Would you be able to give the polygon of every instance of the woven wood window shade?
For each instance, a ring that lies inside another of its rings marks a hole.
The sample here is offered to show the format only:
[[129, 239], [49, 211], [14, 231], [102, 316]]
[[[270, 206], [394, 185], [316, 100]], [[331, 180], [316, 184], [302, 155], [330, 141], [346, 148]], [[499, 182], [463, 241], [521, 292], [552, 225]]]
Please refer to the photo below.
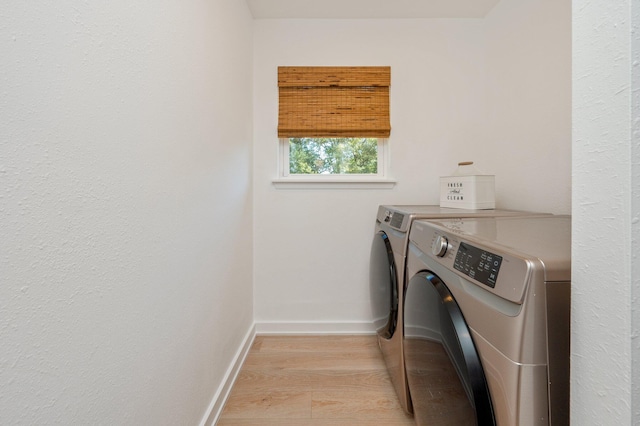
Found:
[[390, 137], [389, 102], [390, 67], [278, 67], [279, 102], [278, 138], [300, 137]]

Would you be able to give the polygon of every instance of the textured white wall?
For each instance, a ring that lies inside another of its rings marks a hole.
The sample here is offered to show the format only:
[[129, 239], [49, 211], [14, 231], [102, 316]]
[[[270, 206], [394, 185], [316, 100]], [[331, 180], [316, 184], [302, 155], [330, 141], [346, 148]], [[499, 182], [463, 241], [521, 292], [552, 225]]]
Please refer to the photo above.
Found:
[[[299, 330], [315, 329], [314, 321], [328, 323], [325, 330], [346, 323], [346, 328], [363, 329], [370, 321], [368, 278], [368, 260], [377, 204], [438, 204], [438, 176], [450, 174], [460, 160], [475, 160], [480, 169], [497, 175], [498, 207], [570, 213], [570, 15], [566, 1], [517, 0], [522, 7], [504, 8], [501, 16], [460, 20], [257, 20], [254, 26], [254, 177], [255, 313], [257, 322], [301, 323]], [[392, 135], [390, 141], [392, 175], [399, 181], [393, 190], [331, 190], [275, 189], [270, 181], [277, 176], [277, 69], [278, 65], [388, 65], [392, 66], [391, 111]], [[507, 26], [510, 19], [527, 25]], [[532, 63], [539, 74], [530, 79]], [[499, 72], [499, 78], [487, 74], [487, 70]], [[509, 65], [510, 57], [523, 63]], [[501, 106], [506, 96], [510, 104]], [[512, 44], [502, 40], [511, 37]]]
[[[572, 423], [577, 425], [588, 424], [604, 424], [619, 425], [638, 424], [638, 398], [632, 403], [632, 332], [638, 325], [632, 326], [632, 306], [637, 310], [638, 294], [632, 291], [632, 270], [638, 272], [637, 254], [632, 252], [631, 230], [638, 234], [638, 193], [632, 198], [632, 188], [637, 188], [637, 170], [640, 159], [637, 146], [638, 134], [634, 134], [635, 146], [631, 144], [634, 127], [637, 132], [638, 106], [632, 107], [632, 93], [639, 91], [638, 80], [632, 80], [631, 52], [633, 47], [637, 59], [638, 33], [632, 34], [632, 23], [639, 24], [637, 1], [594, 1], [573, 0], [573, 155], [572, 336]], [[632, 164], [636, 171], [635, 181], [632, 186]], [[638, 351], [636, 342], [633, 353], [637, 363]], [[634, 218], [632, 204], [636, 209]]]
[[632, 294], [631, 339], [632, 372], [631, 377], [632, 388], [631, 392], [632, 424], [640, 424], [640, 286], [640, 119], [640, 65], [640, 16], [640, 2], [631, 2], [630, 14], [631, 24], [631, 112], [632, 128], [631, 151], [631, 232], [631, 290]]
[[252, 57], [251, 18], [243, 1], [223, 0], [209, 1], [129, 2], [4, 2], [0, 7], [0, 261], [0, 424], [195, 424], [202, 418], [245, 334], [252, 325], [251, 222], [251, 89]]

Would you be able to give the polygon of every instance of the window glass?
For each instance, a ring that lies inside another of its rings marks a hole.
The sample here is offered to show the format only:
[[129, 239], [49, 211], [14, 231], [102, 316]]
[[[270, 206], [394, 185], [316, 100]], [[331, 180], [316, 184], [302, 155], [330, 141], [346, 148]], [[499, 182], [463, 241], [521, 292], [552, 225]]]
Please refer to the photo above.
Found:
[[379, 142], [377, 138], [355, 137], [357, 138], [288, 138], [289, 163], [289, 175], [351, 175], [356, 174], [375, 175], [379, 173]]

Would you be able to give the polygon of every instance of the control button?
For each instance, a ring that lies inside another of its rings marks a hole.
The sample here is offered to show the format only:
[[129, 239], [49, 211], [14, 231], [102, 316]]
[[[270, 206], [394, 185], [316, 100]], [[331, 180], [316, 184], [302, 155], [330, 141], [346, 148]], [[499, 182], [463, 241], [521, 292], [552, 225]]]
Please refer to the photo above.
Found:
[[448, 247], [448, 241], [446, 237], [442, 236], [437, 236], [432, 245], [432, 254], [438, 257], [442, 257], [446, 254]]

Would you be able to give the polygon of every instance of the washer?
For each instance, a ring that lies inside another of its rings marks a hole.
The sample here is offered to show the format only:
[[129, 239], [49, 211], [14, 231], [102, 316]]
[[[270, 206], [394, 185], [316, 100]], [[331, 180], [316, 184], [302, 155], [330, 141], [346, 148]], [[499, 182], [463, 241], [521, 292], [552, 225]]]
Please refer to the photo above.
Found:
[[403, 297], [405, 285], [405, 263], [409, 238], [409, 231], [414, 220], [421, 219], [510, 216], [534, 215], [537, 213], [507, 210], [466, 210], [440, 207], [433, 205], [380, 205], [377, 214], [374, 236], [371, 248], [370, 263], [370, 292], [372, 312], [378, 336], [378, 342], [399, 400], [405, 411], [412, 413], [411, 400], [407, 385], [402, 344], [403, 334]]
[[477, 218], [452, 220], [416, 221], [412, 226], [406, 272], [410, 279], [405, 293], [404, 318], [404, 351], [408, 383], [417, 425], [475, 424], [480, 425], [569, 425], [570, 289], [570, 246], [571, 220], [569, 216]]

